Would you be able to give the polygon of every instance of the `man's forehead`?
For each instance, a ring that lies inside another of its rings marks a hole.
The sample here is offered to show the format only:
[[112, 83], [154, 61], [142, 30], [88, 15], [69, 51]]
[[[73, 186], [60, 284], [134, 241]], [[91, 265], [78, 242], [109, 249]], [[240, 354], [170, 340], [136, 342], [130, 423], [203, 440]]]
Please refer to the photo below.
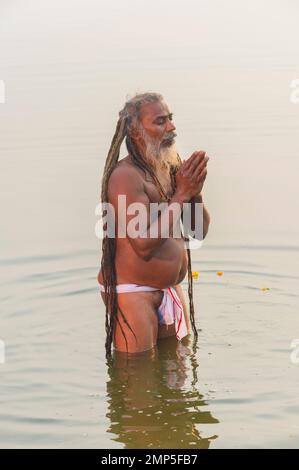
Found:
[[145, 119], [146, 120], [150, 119], [154, 119], [160, 116], [167, 116], [171, 113], [167, 104], [165, 101], [156, 101], [158, 102], [144, 104], [141, 109], [141, 119]]

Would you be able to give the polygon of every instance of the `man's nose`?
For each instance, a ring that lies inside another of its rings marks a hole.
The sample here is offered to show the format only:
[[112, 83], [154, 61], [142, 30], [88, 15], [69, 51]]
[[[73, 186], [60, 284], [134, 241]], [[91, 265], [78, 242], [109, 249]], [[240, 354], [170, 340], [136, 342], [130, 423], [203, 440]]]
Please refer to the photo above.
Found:
[[169, 119], [167, 121], [166, 132], [171, 132], [175, 130], [176, 130], [176, 128], [174, 124], [174, 122]]

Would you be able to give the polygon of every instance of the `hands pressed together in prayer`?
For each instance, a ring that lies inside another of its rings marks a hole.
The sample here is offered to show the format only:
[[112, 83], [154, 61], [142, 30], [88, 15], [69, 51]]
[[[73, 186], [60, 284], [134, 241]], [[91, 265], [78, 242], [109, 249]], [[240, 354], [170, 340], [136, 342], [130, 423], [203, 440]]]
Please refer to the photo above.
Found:
[[207, 174], [207, 163], [209, 159], [205, 151], [199, 150], [201, 151], [195, 151], [188, 159], [183, 161], [178, 170], [176, 174], [176, 190], [179, 195], [186, 201], [188, 201], [201, 193]]

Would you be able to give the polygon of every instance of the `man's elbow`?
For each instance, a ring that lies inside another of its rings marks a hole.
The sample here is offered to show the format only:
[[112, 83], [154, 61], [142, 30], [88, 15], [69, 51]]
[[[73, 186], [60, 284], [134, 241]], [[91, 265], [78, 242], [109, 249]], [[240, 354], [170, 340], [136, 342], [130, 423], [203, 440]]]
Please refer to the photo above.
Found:
[[204, 231], [203, 234], [202, 239], [204, 240], [205, 239], [208, 232], [208, 229]]
[[210, 222], [210, 215], [208, 219], [206, 222], [206, 224], [204, 224], [203, 231], [203, 238], [204, 240], [209, 230]]
[[203, 240], [205, 239], [207, 234], [208, 234], [210, 222], [210, 217], [209, 219], [205, 221], [202, 227], [198, 232], [195, 227], [191, 229], [191, 231], [190, 235], [194, 238], [202, 241]]

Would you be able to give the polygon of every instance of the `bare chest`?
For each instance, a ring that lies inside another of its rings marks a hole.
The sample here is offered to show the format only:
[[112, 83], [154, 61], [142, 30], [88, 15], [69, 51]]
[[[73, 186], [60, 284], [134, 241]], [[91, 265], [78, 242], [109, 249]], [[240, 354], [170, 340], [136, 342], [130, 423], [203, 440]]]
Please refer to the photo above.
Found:
[[[147, 175], [146, 179], [144, 181], [144, 187], [145, 191], [149, 198], [152, 202], [159, 202], [163, 200], [162, 196], [156, 184], [152, 179], [150, 175]], [[165, 194], [169, 199], [173, 194], [172, 184], [170, 174], [159, 174], [158, 179], [162, 187]]]

